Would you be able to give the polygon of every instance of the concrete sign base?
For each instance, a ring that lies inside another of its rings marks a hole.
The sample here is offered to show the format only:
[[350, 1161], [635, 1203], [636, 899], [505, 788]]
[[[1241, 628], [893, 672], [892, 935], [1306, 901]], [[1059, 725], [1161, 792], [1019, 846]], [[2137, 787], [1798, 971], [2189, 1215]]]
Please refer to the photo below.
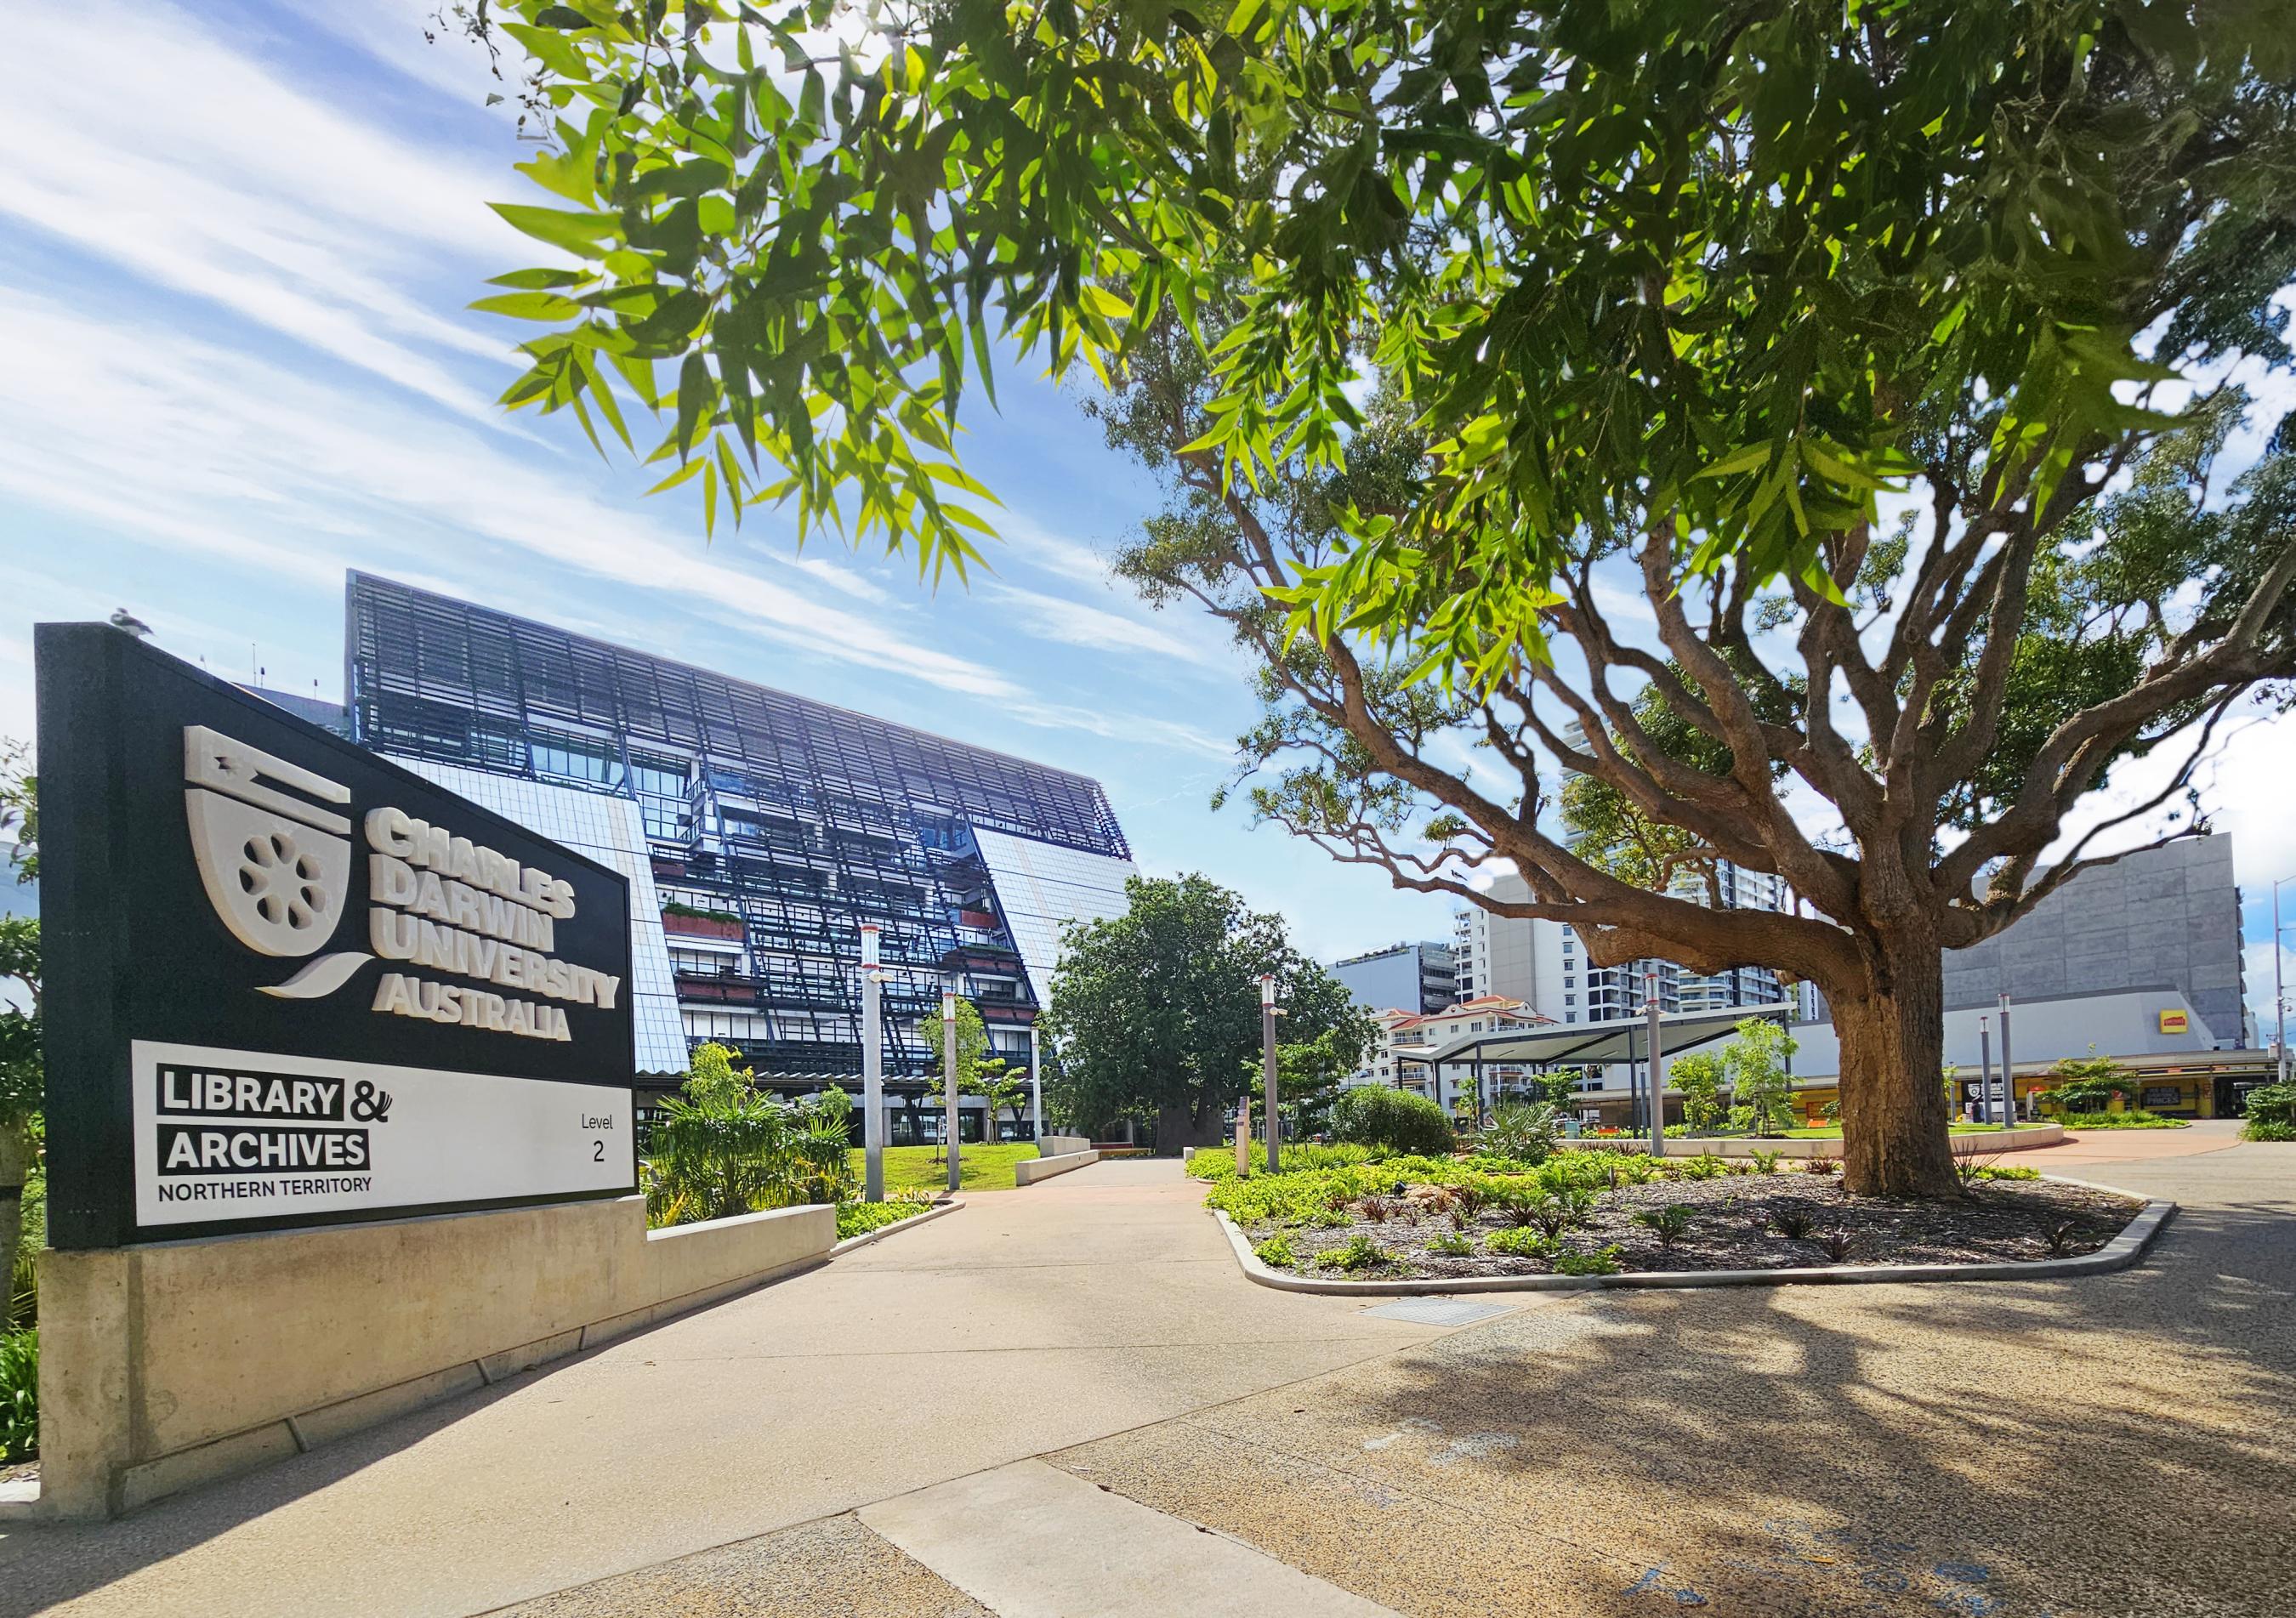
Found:
[[636, 1197], [45, 1254], [40, 1264], [42, 1517], [86, 1520], [112, 1516], [193, 1485], [284, 1458], [430, 1401], [493, 1382], [825, 1259], [836, 1241], [834, 1208], [820, 1204], [649, 1232], [642, 1197]]

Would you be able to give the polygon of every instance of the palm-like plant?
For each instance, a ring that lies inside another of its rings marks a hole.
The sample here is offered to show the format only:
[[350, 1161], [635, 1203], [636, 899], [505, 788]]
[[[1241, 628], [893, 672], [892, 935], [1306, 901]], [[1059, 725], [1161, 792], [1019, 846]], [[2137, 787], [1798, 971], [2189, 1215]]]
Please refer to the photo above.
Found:
[[[792, 1107], [756, 1091], [748, 1070], [735, 1069], [725, 1047], [706, 1043], [696, 1050], [683, 1096], [667, 1099], [654, 1122], [644, 1175], [650, 1223], [660, 1226], [716, 1219], [809, 1202], [835, 1202], [852, 1187], [845, 1107], [832, 1103]], [[843, 1091], [826, 1092], [844, 1102]]]

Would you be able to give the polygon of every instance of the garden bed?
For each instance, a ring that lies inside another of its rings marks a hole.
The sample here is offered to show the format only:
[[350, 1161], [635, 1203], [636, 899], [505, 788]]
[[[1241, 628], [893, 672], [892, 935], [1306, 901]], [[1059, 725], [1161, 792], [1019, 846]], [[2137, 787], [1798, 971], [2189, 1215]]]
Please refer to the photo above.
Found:
[[1718, 1159], [1653, 1160], [1598, 1153], [1561, 1153], [1538, 1171], [1499, 1174], [1420, 1158], [1280, 1176], [1256, 1184], [1224, 1180], [1210, 1199], [1231, 1213], [1260, 1261], [1277, 1271], [1323, 1279], [1451, 1279], [1669, 1271], [1760, 1271], [1850, 1265], [1986, 1264], [2079, 1256], [2104, 1247], [2144, 1208], [2141, 1199], [2008, 1170], [1972, 1166], [1970, 1196], [1919, 1203], [1850, 1196], [1837, 1175], [1776, 1164], [1770, 1173]]

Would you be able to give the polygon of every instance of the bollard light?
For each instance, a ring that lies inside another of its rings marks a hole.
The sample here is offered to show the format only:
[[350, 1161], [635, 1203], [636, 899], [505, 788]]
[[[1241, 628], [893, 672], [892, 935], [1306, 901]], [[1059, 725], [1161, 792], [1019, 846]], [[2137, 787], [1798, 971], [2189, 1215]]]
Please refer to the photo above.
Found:
[[860, 926], [864, 1133], [864, 1197], [870, 1202], [883, 1201], [884, 1120], [882, 1090], [882, 985], [879, 924], [863, 922]]
[[1259, 979], [1262, 1015], [1264, 1107], [1267, 1136], [1267, 1169], [1271, 1174], [1280, 1171], [1281, 1127], [1275, 1034], [1275, 1019], [1280, 1013], [1276, 1005], [1276, 978], [1273, 973], [1262, 973]]

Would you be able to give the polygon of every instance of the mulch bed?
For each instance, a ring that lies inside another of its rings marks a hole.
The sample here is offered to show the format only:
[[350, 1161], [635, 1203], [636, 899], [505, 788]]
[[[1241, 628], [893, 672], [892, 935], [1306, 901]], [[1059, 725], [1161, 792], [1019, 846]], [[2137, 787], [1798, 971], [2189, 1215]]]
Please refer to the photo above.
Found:
[[[1987, 1181], [1969, 1197], [1939, 1201], [1901, 1201], [1848, 1195], [1838, 1177], [1783, 1170], [1777, 1173], [1650, 1182], [1601, 1193], [1589, 1223], [1562, 1237], [1566, 1247], [1589, 1254], [1615, 1244], [1623, 1271], [1789, 1269], [1833, 1265], [1968, 1263], [2042, 1259], [2095, 1252], [2117, 1236], [2144, 1205], [2142, 1200], [2047, 1181]], [[1464, 1233], [1477, 1238], [1477, 1251], [1463, 1257], [1429, 1252], [1427, 1243], [1458, 1230], [1454, 1216], [1430, 1206], [1440, 1188], [1414, 1186], [1405, 1197], [1382, 1199], [1390, 1216], [1372, 1221], [1352, 1204], [1348, 1225], [1283, 1228], [1298, 1259], [1294, 1272], [1328, 1279], [1447, 1279], [1554, 1273], [1555, 1265], [1544, 1259], [1485, 1252], [1481, 1238], [1513, 1226], [1490, 1206], [1466, 1221]], [[1316, 1267], [1314, 1257], [1361, 1235], [1390, 1254], [1385, 1265], [1348, 1272]], [[1633, 1214], [1674, 1204], [1690, 1205], [1698, 1214], [1669, 1250]], [[1808, 1234], [1797, 1238], [1780, 1234], [1775, 1222], [1780, 1214], [1808, 1216]], [[1846, 1232], [1850, 1250], [1834, 1257], [1824, 1238]], [[1246, 1231], [1254, 1245], [1279, 1230], [1267, 1224]], [[2053, 1248], [2049, 1233], [2067, 1225], [2062, 1241]]]

